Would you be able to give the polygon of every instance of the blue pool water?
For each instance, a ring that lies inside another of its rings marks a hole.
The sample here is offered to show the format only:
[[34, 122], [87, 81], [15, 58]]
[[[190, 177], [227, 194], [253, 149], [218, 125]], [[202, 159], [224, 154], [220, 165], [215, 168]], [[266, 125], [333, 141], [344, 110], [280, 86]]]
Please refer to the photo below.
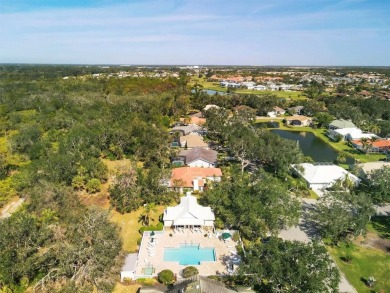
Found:
[[198, 244], [186, 245], [182, 245], [178, 248], [165, 248], [164, 255], [164, 261], [179, 262], [180, 265], [199, 265], [203, 261], [216, 261], [215, 254], [215, 248], [200, 248]]

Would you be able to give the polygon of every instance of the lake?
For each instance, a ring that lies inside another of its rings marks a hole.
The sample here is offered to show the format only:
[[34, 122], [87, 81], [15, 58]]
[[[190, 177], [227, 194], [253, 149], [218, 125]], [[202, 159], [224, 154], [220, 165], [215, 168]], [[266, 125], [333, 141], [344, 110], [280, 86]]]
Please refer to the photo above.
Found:
[[[334, 162], [338, 156], [338, 152], [331, 147], [326, 143], [320, 139], [316, 137], [313, 133], [307, 132], [290, 131], [284, 130], [274, 129], [270, 131], [284, 138], [296, 141], [298, 141], [302, 151], [305, 156], [309, 156], [316, 162]], [[351, 157], [347, 157], [346, 164], [353, 164], [355, 160]]]

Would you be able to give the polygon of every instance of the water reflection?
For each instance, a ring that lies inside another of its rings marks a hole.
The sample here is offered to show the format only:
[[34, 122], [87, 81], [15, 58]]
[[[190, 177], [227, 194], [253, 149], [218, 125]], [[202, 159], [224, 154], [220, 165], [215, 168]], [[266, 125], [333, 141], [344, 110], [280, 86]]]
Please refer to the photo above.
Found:
[[[270, 131], [284, 138], [297, 141], [302, 151], [305, 156], [309, 156], [316, 162], [335, 162], [338, 156], [338, 152], [329, 146], [329, 145], [318, 138], [312, 133], [308, 132], [300, 132], [290, 131], [284, 130], [274, 129]], [[346, 164], [353, 164], [355, 160], [351, 157], [346, 157]]]

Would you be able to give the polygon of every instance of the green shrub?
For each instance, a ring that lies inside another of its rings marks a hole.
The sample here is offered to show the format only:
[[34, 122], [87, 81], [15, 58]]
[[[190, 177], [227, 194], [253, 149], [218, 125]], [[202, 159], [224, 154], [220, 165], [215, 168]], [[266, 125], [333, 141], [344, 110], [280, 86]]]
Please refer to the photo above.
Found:
[[86, 185], [86, 189], [88, 193], [95, 193], [100, 191], [101, 189], [101, 185], [99, 179], [95, 178], [93, 178], [89, 180]]
[[198, 274], [199, 273], [196, 267], [192, 266], [190, 266], [183, 269], [183, 276], [184, 278], [188, 278]]
[[236, 231], [232, 236], [232, 240], [236, 242], [238, 242], [240, 238], [239, 235], [238, 231], [237, 233]]
[[157, 225], [153, 226], [148, 226], [142, 227], [139, 229], [139, 233], [142, 234], [143, 234], [144, 231], [159, 231], [163, 230], [163, 223], [159, 222]]
[[174, 283], [174, 273], [170, 270], [167, 269], [162, 271], [158, 274], [158, 280], [161, 284], [162, 283], [166, 285], [169, 285]]

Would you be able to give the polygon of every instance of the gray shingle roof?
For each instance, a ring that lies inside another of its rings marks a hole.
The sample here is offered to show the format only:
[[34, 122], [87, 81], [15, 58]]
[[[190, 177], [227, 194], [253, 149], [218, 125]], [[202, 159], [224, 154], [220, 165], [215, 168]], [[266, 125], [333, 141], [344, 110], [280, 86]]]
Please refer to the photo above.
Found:
[[350, 121], [341, 119], [342, 120], [336, 120], [332, 121], [329, 125], [330, 127], [342, 129], [343, 128], [356, 128], [355, 124]]
[[178, 156], [179, 156], [185, 157], [185, 161], [187, 165], [188, 164], [199, 159], [201, 159], [214, 165], [217, 161], [217, 152], [213, 150], [209, 150], [202, 148], [197, 147], [197, 148], [192, 149], [188, 150], [183, 150], [180, 152]]

